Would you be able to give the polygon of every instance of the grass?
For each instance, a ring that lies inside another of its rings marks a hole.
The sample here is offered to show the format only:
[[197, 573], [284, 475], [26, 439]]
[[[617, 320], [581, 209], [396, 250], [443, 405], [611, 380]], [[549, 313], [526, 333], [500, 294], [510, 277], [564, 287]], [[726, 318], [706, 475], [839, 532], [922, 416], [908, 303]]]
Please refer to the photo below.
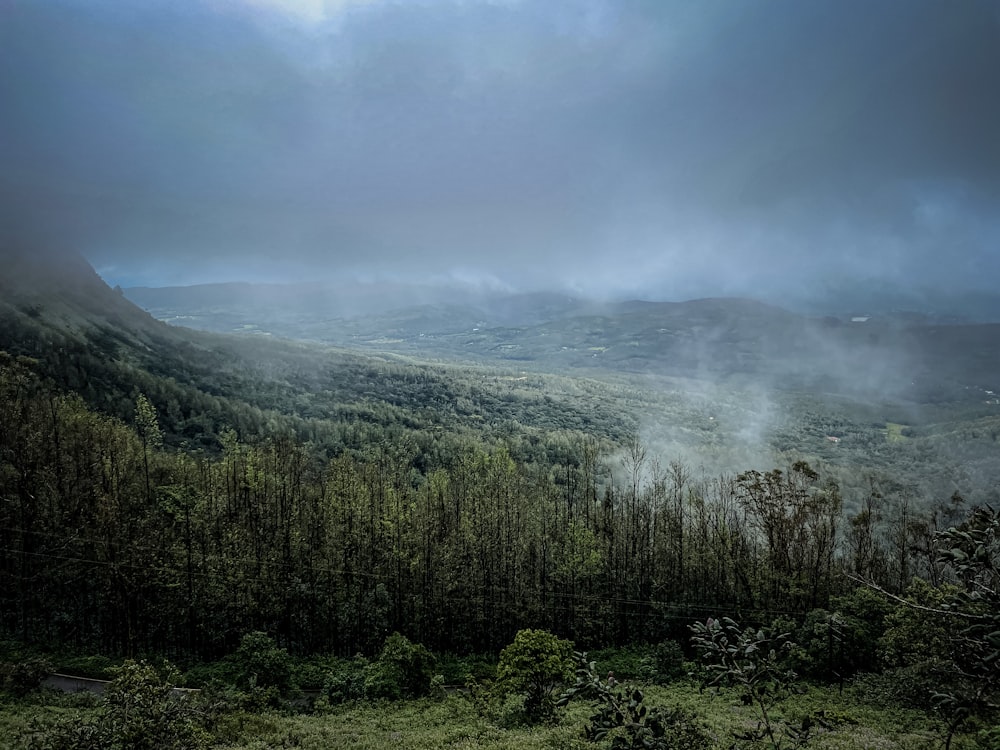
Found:
[[[586, 742], [582, 733], [592, 710], [587, 703], [572, 704], [556, 726], [504, 728], [477, 715], [464, 697], [454, 694], [439, 702], [424, 700], [393, 704], [345, 706], [319, 715], [254, 717], [223, 747], [227, 750], [262, 750], [275, 747], [325, 748], [338, 747], [365, 749], [428, 750], [433, 748], [550, 749], [577, 749], [603, 747]], [[775, 715], [793, 721], [822, 710], [834, 728], [817, 734], [808, 747], [820, 750], [917, 750], [940, 745], [939, 725], [932, 717], [918, 711], [875, 708], [847, 692], [841, 697], [833, 688], [811, 687], [805, 693], [788, 698]], [[737, 694], [727, 690], [716, 695], [699, 693], [694, 683], [683, 682], [667, 687], [650, 687], [646, 692], [646, 705], [684, 708], [694, 713], [714, 738], [719, 749], [730, 747], [734, 732], [756, 727], [756, 716], [750, 708], [742, 705]], [[952, 745], [957, 750], [975, 747], [968, 739], [962, 738]]]
[[495, 750], [546, 748], [587, 748], [579, 732], [587, 716], [587, 706], [574, 706], [561, 725], [539, 728], [521, 727], [503, 728], [478, 716], [466, 699], [458, 695], [450, 695], [443, 701], [421, 700], [379, 705], [362, 704], [337, 707], [325, 713], [303, 716], [231, 717], [230, 721], [238, 725], [226, 728], [234, 735], [230, 743], [220, 746], [226, 750], [261, 750], [278, 747], [293, 747], [319, 750], [333, 747], [366, 750], [389, 748], [396, 750], [430, 750], [438, 748], [491, 748]]
[[887, 441], [891, 443], [902, 442], [906, 441], [907, 437], [903, 433], [903, 431], [906, 427], [906, 425], [892, 422], [886, 422], [886, 433]]
[[[560, 716], [559, 724], [544, 727], [502, 726], [504, 721], [483, 719], [463, 695], [454, 692], [441, 701], [426, 699], [394, 703], [343, 705], [310, 714], [232, 712], [223, 716], [215, 731], [219, 750], [260, 750], [289, 747], [318, 750], [330, 748], [413, 750], [484, 748], [495, 750], [579, 750], [605, 747], [585, 741], [582, 732], [592, 710], [588, 703], [574, 703]], [[841, 696], [835, 688], [813, 686], [787, 699], [775, 713], [776, 717], [796, 722], [821, 710], [833, 729], [818, 733], [807, 747], [819, 750], [918, 750], [940, 746], [940, 725], [933, 717], [919, 711], [875, 707], [847, 689]], [[646, 691], [647, 706], [682, 707], [695, 715], [720, 749], [731, 747], [733, 732], [756, 727], [756, 717], [751, 708], [741, 704], [738, 693], [724, 690], [717, 694], [699, 692], [695, 683], [684, 680], [665, 687], [651, 686]], [[82, 718], [94, 710], [68, 696], [43, 693], [24, 699], [0, 702], [0, 737], [15, 739], [12, 748], [25, 747], [33, 726], [63, 718]], [[959, 737], [952, 747], [956, 750], [971, 750], [976, 746], [968, 737]]]

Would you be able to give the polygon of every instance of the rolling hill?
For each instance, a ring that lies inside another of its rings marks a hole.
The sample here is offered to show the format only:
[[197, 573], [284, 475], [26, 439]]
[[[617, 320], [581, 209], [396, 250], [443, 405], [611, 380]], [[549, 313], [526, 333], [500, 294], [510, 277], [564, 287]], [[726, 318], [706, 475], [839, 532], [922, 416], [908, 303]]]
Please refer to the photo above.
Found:
[[552, 294], [510, 295], [490, 294], [477, 299], [452, 295], [442, 301], [407, 304], [416, 293], [382, 297], [376, 288], [366, 289], [381, 301], [382, 309], [359, 315], [336, 315], [331, 300], [337, 290], [316, 285], [296, 286], [219, 285], [195, 288], [129, 289], [124, 293], [159, 319], [204, 330], [272, 335], [370, 351], [467, 362], [513, 364], [550, 372], [609, 371], [763, 384], [772, 387], [924, 402], [976, 401], [986, 390], [1000, 390], [1000, 324], [930, 324], [920, 316], [853, 317], [809, 317], [754, 300], [720, 298], [673, 302], [599, 302]]

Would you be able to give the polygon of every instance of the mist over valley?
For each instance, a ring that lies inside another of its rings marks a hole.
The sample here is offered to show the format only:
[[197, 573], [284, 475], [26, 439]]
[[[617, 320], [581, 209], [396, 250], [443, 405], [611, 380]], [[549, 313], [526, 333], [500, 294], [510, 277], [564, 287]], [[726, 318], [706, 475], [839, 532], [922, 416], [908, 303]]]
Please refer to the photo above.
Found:
[[[895, 747], [994, 750], [1000, 742], [1000, 10], [996, 0], [807, 2], [642, 0], [37, 0], [0, 5], [0, 737], [28, 748], [490, 747], [565, 748]], [[80, 684], [102, 696], [61, 694]]]

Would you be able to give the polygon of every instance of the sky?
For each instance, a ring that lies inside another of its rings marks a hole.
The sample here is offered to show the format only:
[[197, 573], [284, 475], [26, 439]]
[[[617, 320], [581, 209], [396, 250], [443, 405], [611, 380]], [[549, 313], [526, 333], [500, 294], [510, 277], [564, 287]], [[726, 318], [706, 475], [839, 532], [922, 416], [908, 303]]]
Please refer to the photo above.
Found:
[[884, 0], [301, 0], [0, 0], [0, 246], [80, 251], [110, 283], [153, 286], [217, 281], [376, 280], [471, 283], [498, 289], [561, 289], [590, 294], [676, 299], [700, 296], [806, 296], [818, 289], [929, 287], [954, 294], [994, 288], [1000, 277], [1000, 0]]

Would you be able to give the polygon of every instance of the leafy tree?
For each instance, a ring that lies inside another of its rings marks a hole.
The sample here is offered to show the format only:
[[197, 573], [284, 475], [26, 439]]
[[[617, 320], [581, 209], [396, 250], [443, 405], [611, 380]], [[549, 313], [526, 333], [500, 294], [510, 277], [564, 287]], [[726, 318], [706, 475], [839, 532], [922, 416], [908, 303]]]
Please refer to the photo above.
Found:
[[952, 567], [960, 583], [959, 587], [945, 591], [942, 607], [959, 624], [953, 638], [955, 660], [960, 678], [957, 684], [945, 688], [935, 696], [936, 704], [949, 715], [949, 728], [946, 746], [950, 746], [953, 735], [968, 719], [976, 716], [994, 718], [999, 710], [1000, 690], [1000, 514], [988, 506], [973, 509], [964, 523], [940, 533], [936, 540], [940, 552], [939, 559]]
[[795, 607], [805, 609], [825, 605], [831, 593], [838, 528], [842, 504], [838, 486], [831, 482], [823, 487], [816, 486], [820, 475], [804, 461], [796, 461], [788, 473], [777, 469], [764, 473], [754, 470], [742, 473], [737, 477], [735, 490], [753, 525], [765, 543], [766, 555], [762, 572], [764, 602], [771, 606]]
[[513, 642], [501, 652], [497, 672], [497, 683], [501, 691], [508, 693], [525, 693], [524, 708], [528, 719], [535, 723], [551, 719], [555, 709], [554, 690], [574, 677], [573, 645], [570, 641], [561, 639], [546, 630], [526, 629], [518, 632]]
[[693, 644], [700, 653], [707, 673], [703, 685], [710, 688], [729, 686], [740, 689], [742, 703], [754, 708], [758, 716], [758, 725], [755, 731], [738, 734], [736, 738], [756, 742], [766, 739], [774, 750], [789, 746], [800, 747], [809, 740], [811, 732], [811, 719], [807, 718], [799, 727], [777, 720], [774, 715], [775, 706], [793, 689], [796, 675], [786, 667], [787, 653], [794, 645], [787, 633], [775, 635], [762, 629], [742, 628], [732, 619], [725, 617], [720, 620], [710, 618], [704, 622], [698, 622], [691, 626]]
[[886, 630], [878, 642], [878, 654], [883, 665], [889, 668], [905, 667], [948, 659], [951, 653], [950, 639], [954, 624], [949, 617], [942, 617], [946, 602], [959, 591], [951, 584], [935, 587], [922, 579], [915, 578], [907, 589], [905, 597], [899, 600], [896, 607], [886, 618]]

